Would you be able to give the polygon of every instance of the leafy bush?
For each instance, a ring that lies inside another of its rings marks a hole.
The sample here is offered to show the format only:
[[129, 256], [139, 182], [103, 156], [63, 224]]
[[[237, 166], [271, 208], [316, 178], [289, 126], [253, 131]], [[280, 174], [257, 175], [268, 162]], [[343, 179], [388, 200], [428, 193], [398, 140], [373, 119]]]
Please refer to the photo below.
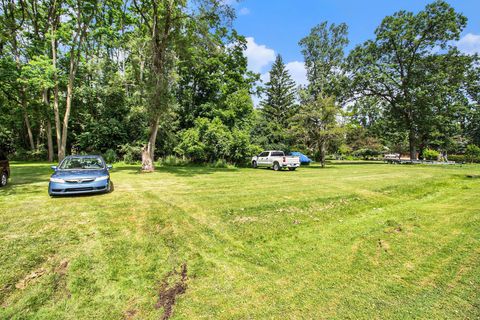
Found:
[[43, 161], [47, 159], [47, 152], [45, 148], [42, 147], [44, 146], [39, 146], [39, 148], [35, 150], [26, 150], [22, 148], [18, 148], [13, 155], [12, 159], [14, 160], [25, 161]]
[[438, 151], [431, 149], [425, 149], [423, 152], [423, 158], [426, 160], [438, 160], [439, 155], [440, 155]]
[[188, 161], [185, 160], [181, 158], [177, 157], [173, 155], [169, 155], [160, 160], [161, 165], [168, 166], [180, 166], [188, 164]]
[[212, 120], [204, 118], [198, 118], [195, 122], [195, 126], [183, 132], [180, 137], [180, 142], [175, 149], [176, 154], [190, 158], [193, 162], [206, 162], [215, 163], [216, 160], [222, 159], [230, 163], [241, 164], [245, 163], [247, 158], [260, 152], [260, 148], [250, 142], [250, 136], [248, 131], [235, 128], [231, 129], [221, 122], [220, 118], [217, 117]]
[[379, 150], [373, 149], [363, 148], [365, 149], [360, 149], [353, 152], [353, 155], [356, 157], [363, 158], [364, 160], [371, 159], [377, 157], [381, 154]]
[[457, 163], [464, 163], [469, 162], [476, 163], [480, 163], [480, 157], [469, 157], [468, 159], [466, 155], [448, 155], [448, 160], [450, 161], [454, 161]]
[[15, 150], [14, 141], [12, 137], [13, 137], [13, 133], [10, 131], [4, 128], [0, 128], [0, 151], [4, 152], [6, 154], [12, 154]]
[[213, 167], [218, 168], [227, 168], [228, 166], [228, 164], [226, 160], [224, 159], [219, 159], [215, 161], [212, 165]]
[[109, 149], [105, 152], [104, 157], [105, 161], [108, 163], [113, 163], [117, 162], [118, 158], [116, 152], [114, 150], [110, 149]]
[[457, 163], [463, 163], [467, 160], [465, 160], [465, 155], [448, 155], [448, 160], [451, 161], [455, 161]]
[[128, 164], [133, 164], [137, 163], [142, 160], [141, 159], [142, 146], [139, 144], [125, 144], [120, 146], [120, 153], [123, 154], [123, 161]]
[[480, 159], [480, 147], [479, 147], [475, 145], [471, 144], [467, 146], [465, 154], [466, 161], [469, 162], [473, 163], [474, 162], [478, 162], [478, 159]]
[[350, 155], [352, 151], [352, 150], [349, 146], [345, 144], [341, 144], [338, 148], [338, 153], [343, 156], [346, 155]]
[[201, 162], [206, 160], [206, 156], [205, 147], [204, 143], [200, 141], [200, 131], [196, 128], [190, 128], [182, 133], [181, 137], [181, 141], [179, 145], [175, 148], [175, 152], [183, 156], [189, 157], [193, 162]]

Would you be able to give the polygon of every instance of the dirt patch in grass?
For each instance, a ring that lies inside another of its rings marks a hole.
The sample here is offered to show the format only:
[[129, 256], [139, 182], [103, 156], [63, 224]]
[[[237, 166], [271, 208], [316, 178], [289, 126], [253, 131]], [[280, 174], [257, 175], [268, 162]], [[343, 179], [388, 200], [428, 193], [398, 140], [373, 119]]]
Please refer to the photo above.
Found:
[[66, 259], [65, 259], [61, 261], [59, 265], [55, 268], [55, 272], [60, 275], [64, 275], [66, 274], [69, 263], [70, 262]]
[[383, 251], [388, 252], [390, 248], [390, 245], [385, 240], [379, 239], [378, 242], [378, 248]]
[[233, 221], [233, 223], [238, 223], [242, 224], [245, 223], [254, 222], [258, 221], [258, 218], [256, 217], [242, 216], [238, 216], [240, 217], [236, 217]]
[[133, 309], [131, 310], [129, 310], [125, 311], [123, 319], [126, 320], [134, 319], [134, 318], [137, 313], [137, 311]]
[[69, 298], [71, 297], [71, 292], [68, 290], [67, 285], [67, 271], [69, 263], [68, 259], [63, 259], [59, 264], [54, 270], [55, 275], [54, 282], [54, 288], [57, 293], [66, 297]]
[[158, 300], [155, 306], [158, 309], [163, 308], [164, 312], [161, 320], [167, 320], [172, 316], [173, 312], [173, 307], [175, 304], [178, 295], [185, 293], [187, 288], [187, 266], [184, 262], [181, 267], [179, 272], [175, 269], [167, 274], [163, 279], [160, 286], [158, 293]]
[[21, 290], [25, 289], [28, 285], [28, 284], [32, 282], [36, 279], [41, 277], [42, 276], [47, 272], [46, 269], [42, 268], [40, 268], [33, 271], [18, 282], [15, 285], [16, 288]]

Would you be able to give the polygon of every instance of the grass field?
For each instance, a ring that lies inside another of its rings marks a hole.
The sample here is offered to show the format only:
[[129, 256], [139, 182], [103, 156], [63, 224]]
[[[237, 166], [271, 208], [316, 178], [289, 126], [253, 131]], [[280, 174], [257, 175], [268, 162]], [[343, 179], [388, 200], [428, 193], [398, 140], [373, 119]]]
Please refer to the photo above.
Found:
[[218, 169], [203, 167], [164, 167], [151, 174], [139, 174], [137, 166], [117, 164], [112, 172], [115, 191], [111, 194], [51, 199], [46, 193], [50, 169], [47, 163], [13, 163], [11, 185], [0, 191], [0, 319], [163, 319], [235, 319], [480, 319], [480, 179], [467, 178], [466, 174], [480, 174], [480, 166], [407, 166], [336, 163], [325, 168], [303, 167], [294, 172], [275, 172], [264, 169]]

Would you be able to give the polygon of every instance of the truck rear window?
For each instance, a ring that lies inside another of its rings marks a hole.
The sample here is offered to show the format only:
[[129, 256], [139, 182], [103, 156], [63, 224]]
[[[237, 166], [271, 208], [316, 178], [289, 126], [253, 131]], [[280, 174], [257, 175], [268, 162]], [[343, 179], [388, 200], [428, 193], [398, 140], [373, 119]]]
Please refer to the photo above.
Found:
[[272, 151], [271, 156], [276, 157], [280, 157], [284, 156], [284, 153], [282, 152], [273, 152]]

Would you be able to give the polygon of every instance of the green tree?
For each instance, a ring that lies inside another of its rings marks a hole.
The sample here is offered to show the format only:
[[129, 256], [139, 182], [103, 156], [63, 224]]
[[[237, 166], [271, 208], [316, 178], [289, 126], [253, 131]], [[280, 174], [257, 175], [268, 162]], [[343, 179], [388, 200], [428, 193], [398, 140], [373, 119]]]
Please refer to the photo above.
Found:
[[10, 88], [16, 91], [15, 97], [11, 92], [7, 94], [11, 101], [16, 103], [21, 109], [25, 127], [28, 135], [29, 148], [33, 151], [35, 146], [30, 114], [31, 108], [30, 108], [25, 84], [19, 81], [22, 70], [24, 57], [22, 54], [23, 49], [22, 44], [23, 29], [27, 28], [27, 22], [24, 11], [23, 2], [18, 3], [15, 1], [2, 1], [0, 4], [0, 11], [2, 15], [0, 20], [2, 44], [6, 46], [6, 59], [11, 60], [15, 62], [14, 66], [16, 74], [13, 82], [9, 84]]
[[292, 116], [295, 105], [295, 96], [296, 92], [295, 88], [296, 84], [292, 79], [282, 59], [281, 55], [277, 55], [269, 74], [270, 78], [266, 85], [264, 92], [265, 94], [265, 99], [260, 104], [262, 113], [267, 120], [268, 121], [279, 124], [280, 126], [287, 127], [289, 118]]
[[463, 15], [459, 14], [445, 1], [435, 1], [416, 14], [411, 12], [401, 11], [385, 18], [375, 32], [376, 38], [356, 47], [349, 56], [350, 70], [353, 75], [354, 96], [374, 96], [385, 102], [386, 110], [396, 122], [397, 129], [408, 132], [410, 158], [416, 159], [419, 136], [420, 132], [430, 130], [421, 127], [432, 125], [434, 112], [431, 105], [437, 104], [444, 92], [453, 90], [444, 86], [436, 89], [441, 91], [431, 91], [431, 86], [439, 80], [443, 83], [444, 77], [437, 65], [430, 62], [435, 59], [434, 48], [446, 49], [450, 40], [457, 40], [466, 23], [466, 19]]
[[479, 161], [480, 157], [480, 147], [472, 144], [471, 144], [467, 146], [465, 154], [467, 161], [469, 161], [472, 163], [476, 161]]
[[175, 88], [178, 82], [177, 75], [178, 59], [182, 51], [192, 49], [191, 34], [200, 34], [212, 40], [211, 29], [218, 27], [222, 20], [229, 17], [229, 7], [219, 0], [207, 0], [199, 1], [194, 4], [189, 3], [185, 0], [152, 0], [143, 2], [133, 1], [133, 9], [137, 17], [136, 22], [136, 27], [141, 38], [147, 40], [146, 53], [146, 65], [149, 72], [145, 73], [146, 77], [141, 77], [145, 82], [145, 86], [147, 98], [147, 112], [149, 120], [149, 129], [148, 140], [142, 153], [142, 171], [154, 171], [153, 162], [154, 158], [157, 135], [162, 115], [172, 108], [175, 102]]
[[267, 148], [279, 148], [280, 145], [288, 146], [290, 143], [288, 135], [288, 128], [290, 124], [290, 120], [296, 109], [296, 94], [295, 83], [292, 79], [283, 61], [281, 55], [277, 55], [269, 74], [270, 78], [265, 87], [264, 91], [265, 97], [260, 104], [262, 113], [264, 120], [261, 125], [264, 126], [267, 133]]
[[309, 83], [307, 88], [311, 101], [315, 101], [319, 98], [325, 98], [331, 96], [341, 97], [341, 85], [345, 76], [344, 67], [344, 51], [349, 42], [348, 37], [348, 26], [344, 23], [337, 25], [333, 23], [329, 25], [327, 21], [313, 27], [309, 35], [300, 40], [299, 45], [301, 46], [307, 72], [307, 76]]
[[343, 23], [337, 25], [324, 22], [312, 28], [309, 35], [300, 40], [299, 45], [301, 46], [307, 71], [308, 85], [301, 95], [302, 104], [296, 117], [296, 123], [293, 130], [310, 149], [318, 151], [319, 156], [322, 167], [325, 167], [325, 155], [330, 142], [338, 138], [342, 130], [338, 125], [337, 119], [342, 112], [336, 97], [341, 97], [341, 86], [345, 78], [344, 65], [344, 51], [348, 43], [348, 26]]
[[340, 109], [335, 102], [335, 100], [331, 97], [323, 98], [319, 97], [314, 101], [305, 103], [301, 105], [299, 112], [295, 115], [294, 120], [295, 125], [292, 129], [297, 138], [312, 151], [318, 152], [322, 167], [325, 167], [325, 157], [328, 143], [336, 139], [342, 134], [343, 130], [338, 124], [337, 119], [340, 114]]

